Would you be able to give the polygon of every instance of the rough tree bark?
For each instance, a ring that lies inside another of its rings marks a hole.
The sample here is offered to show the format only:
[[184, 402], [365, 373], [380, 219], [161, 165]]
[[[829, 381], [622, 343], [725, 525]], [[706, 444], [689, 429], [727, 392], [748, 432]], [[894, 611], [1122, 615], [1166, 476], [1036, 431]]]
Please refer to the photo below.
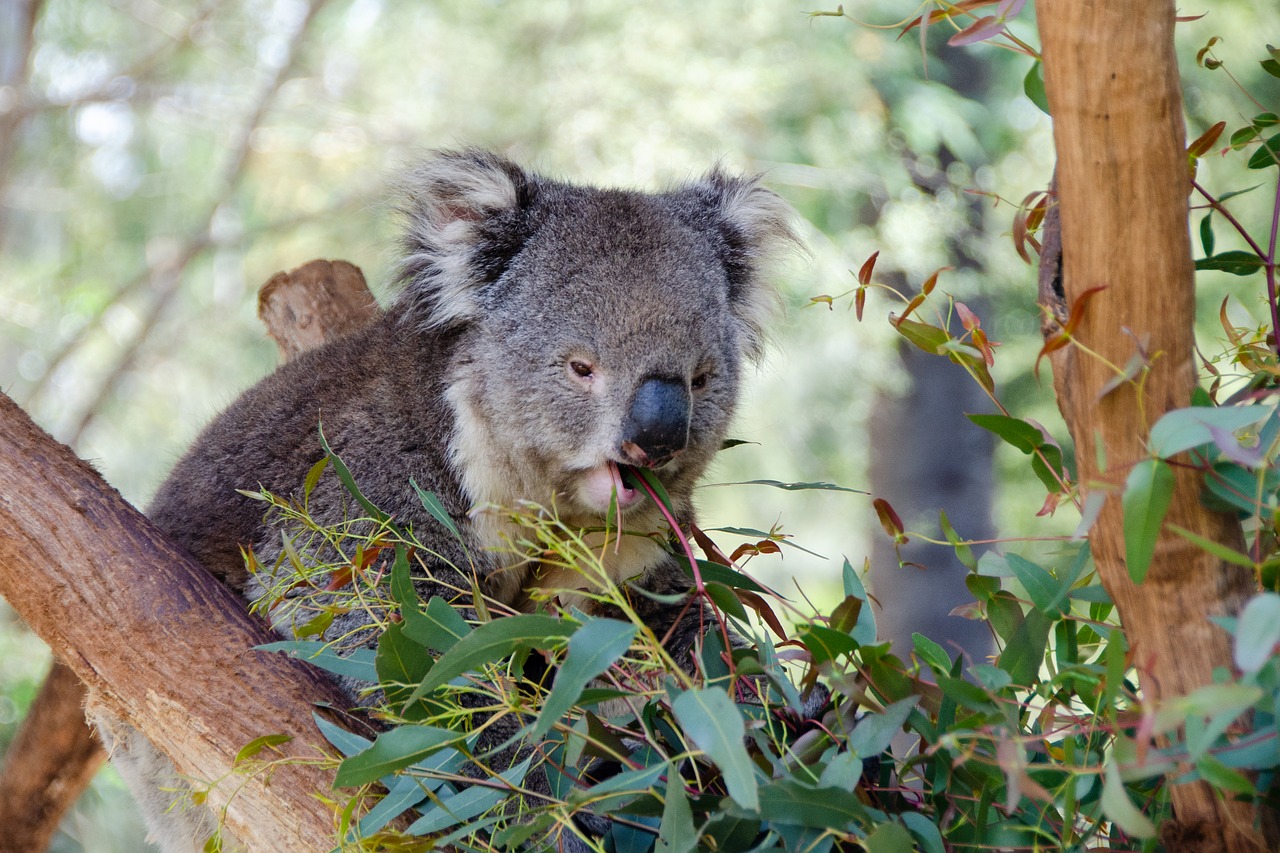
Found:
[[[1207, 617], [1235, 613], [1256, 586], [1250, 571], [1220, 561], [1167, 530], [1160, 536], [1146, 581], [1135, 586], [1126, 569], [1120, 490], [1133, 464], [1146, 456], [1144, 441], [1152, 424], [1166, 411], [1187, 406], [1196, 381], [1193, 357], [1194, 274], [1188, 229], [1188, 180], [1182, 105], [1173, 44], [1175, 9], [1172, 0], [1115, 3], [1104, 0], [1039, 0], [1036, 4], [1058, 161], [1057, 184], [1061, 231], [1061, 286], [1067, 307], [1090, 287], [1107, 287], [1090, 300], [1074, 335], [1082, 348], [1068, 347], [1053, 356], [1055, 391], [1075, 444], [1083, 492], [1103, 492], [1107, 499], [1089, 537], [1098, 572], [1119, 611], [1148, 700], [1182, 695], [1211, 682], [1213, 667], [1231, 665], [1229, 637]], [[1254, 851], [1276, 849], [1255, 826], [1257, 816], [1250, 806], [1217, 798], [1208, 784], [1173, 785], [1174, 820], [1163, 829], [1167, 847], [1181, 851]], [[1240, 549], [1242, 531], [1233, 518], [1206, 510], [1199, 502], [1197, 476], [1190, 468], [1178, 466], [1175, 493], [1166, 521]], [[1116, 374], [1108, 364], [1123, 365], [1148, 335], [1152, 370], [1140, 390], [1129, 384], [1099, 398], [1101, 387]], [[1054, 279], [1058, 264], [1049, 245], [1042, 258], [1047, 280]], [[1054, 306], [1052, 283], [1042, 287], [1042, 298]]]
[[[84, 722], [85, 690], [74, 669], [56, 661], [7, 756], [0, 780], [0, 853], [29, 853], [46, 849], [60, 818], [86, 785], [104, 758], [100, 745]], [[259, 292], [259, 314], [285, 361], [303, 351], [366, 324], [378, 310], [359, 269], [343, 261], [313, 261], [291, 272], [276, 274]], [[21, 578], [21, 570], [6, 557], [13, 538], [0, 537], [0, 575]], [[21, 485], [0, 468], [0, 495], [18, 495]], [[24, 467], [21, 458], [11, 455], [10, 448], [0, 442], [0, 460], [6, 469]], [[11, 405], [0, 409], [0, 424], [22, 419]], [[13, 510], [12, 502], [0, 497], [0, 519]], [[268, 719], [258, 734], [280, 730]], [[29, 618], [34, 628], [59, 651], [59, 647]], [[313, 744], [321, 743], [310, 726], [304, 726]], [[258, 837], [237, 828], [236, 835], [245, 839]], [[213, 671], [213, 678], [225, 677], [226, 666]], [[4, 590], [6, 581], [0, 578], [0, 595], [11, 598]], [[112, 583], [127, 585], [127, 578], [114, 577]], [[118, 708], [104, 697], [103, 702], [114, 711]], [[220, 696], [216, 683], [210, 696]], [[41, 516], [30, 518], [38, 528]], [[228, 757], [239, 748], [233, 742]], [[190, 610], [199, 621], [198, 607]], [[144, 561], [137, 571], [148, 571]]]

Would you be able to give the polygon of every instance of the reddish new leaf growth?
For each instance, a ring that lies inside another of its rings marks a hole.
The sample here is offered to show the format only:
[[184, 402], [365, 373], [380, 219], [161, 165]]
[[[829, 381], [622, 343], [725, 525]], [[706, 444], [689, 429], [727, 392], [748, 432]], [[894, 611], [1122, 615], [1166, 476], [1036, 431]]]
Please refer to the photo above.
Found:
[[873, 505], [883, 529], [899, 544], [905, 544], [908, 540], [905, 534], [905, 528], [899, 516], [887, 501], [882, 498], [873, 499]]
[[1072, 303], [1067, 320], [1058, 334], [1046, 341], [1037, 357], [1033, 372], [1038, 380], [1038, 368], [1042, 358], [1052, 352], [1067, 346], [1072, 340], [1073, 333], [1084, 315], [1086, 307], [1091, 298], [1099, 292], [1107, 289], [1107, 285], [1099, 285], [1083, 291]]
[[1214, 144], [1222, 134], [1226, 126], [1226, 121], [1220, 121], [1211, 127], [1188, 146], [1187, 151], [1191, 157], [1202, 157], [1209, 152]]
[[1027, 263], [1033, 263], [1028, 246], [1039, 255], [1040, 243], [1033, 235], [1039, 228], [1053, 199], [1051, 191], [1035, 191], [1025, 197], [1014, 217], [1011, 231], [1015, 249], [1020, 257]]
[[963, 0], [962, 2], [951, 4], [923, 15], [905, 25], [898, 35], [899, 39], [917, 26], [925, 26], [945, 19], [949, 19], [959, 13], [967, 13], [973, 10], [996, 4], [1001, 0]]
[[1001, 344], [990, 340], [981, 326], [979, 318], [963, 303], [957, 301], [954, 304], [963, 326], [970, 334], [973, 345], [981, 351], [985, 363], [989, 367], [994, 365], [994, 356], [993, 349]]
[[944, 266], [934, 271], [924, 282], [921, 289], [922, 294], [929, 295], [933, 290], [941, 273], [947, 271], [954, 269], [954, 267], [948, 266]]
[[864, 263], [860, 268], [857, 275], [857, 279], [860, 285], [866, 287], [870, 282], [872, 273], [880, 250], [876, 250]]

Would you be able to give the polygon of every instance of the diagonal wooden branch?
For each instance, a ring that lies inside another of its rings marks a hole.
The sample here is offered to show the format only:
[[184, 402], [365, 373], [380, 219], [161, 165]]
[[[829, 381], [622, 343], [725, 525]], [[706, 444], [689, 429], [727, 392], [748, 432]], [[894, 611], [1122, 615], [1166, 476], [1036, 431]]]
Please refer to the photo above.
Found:
[[[1148, 700], [1179, 696], [1212, 682], [1213, 668], [1232, 665], [1228, 635], [1208, 617], [1235, 613], [1256, 587], [1252, 572], [1217, 559], [1167, 530], [1160, 535], [1148, 575], [1140, 585], [1132, 581], [1126, 566], [1121, 491], [1132, 465], [1148, 456], [1144, 441], [1153, 423], [1166, 411], [1187, 406], [1196, 381], [1193, 355], [1194, 285], [1188, 226], [1188, 181], [1183, 114], [1173, 39], [1175, 10], [1172, 0], [1142, 0], [1121, 4], [1100, 0], [1039, 0], [1036, 5], [1057, 154], [1057, 208], [1048, 224], [1053, 231], [1060, 213], [1061, 258], [1055, 240], [1046, 240], [1041, 281], [1041, 303], [1058, 316], [1089, 288], [1107, 287], [1092, 298], [1074, 333], [1077, 344], [1052, 355], [1057, 398], [1076, 446], [1081, 488], [1107, 497], [1089, 538], [1101, 580], [1119, 609]], [[1247, 851], [1276, 849], [1255, 826], [1259, 816], [1250, 805], [1221, 799], [1207, 783], [1172, 785], [1175, 820], [1163, 829], [1168, 848], [1183, 851]], [[1197, 473], [1190, 466], [1176, 466], [1176, 485], [1166, 521], [1241, 550], [1242, 534], [1236, 519], [1201, 506]], [[1108, 393], [1103, 389], [1144, 339], [1151, 357], [1150, 372], [1140, 384], [1126, 383]]]
[[[105, 756], [84, 720], [85, 691], [73, 670], [56, 661], [20, 732], [6, 755], [0, 778], [0, 853], [29, 853], [46, 849], [62, 814], [79, 795]], [[315, 260], [289, 273], [277, 273], [259, 292], [259, 315], [278, 344], [283, 362], [305, 350], [363, 326], [376, 315], [377, 307], [358, 268], [346, 262]]]

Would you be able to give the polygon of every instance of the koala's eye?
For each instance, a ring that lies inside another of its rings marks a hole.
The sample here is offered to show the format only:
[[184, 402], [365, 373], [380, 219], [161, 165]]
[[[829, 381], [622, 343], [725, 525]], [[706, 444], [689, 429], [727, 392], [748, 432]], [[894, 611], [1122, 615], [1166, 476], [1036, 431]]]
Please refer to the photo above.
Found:
[[579, 360], [571, 360], [569, 366], [574, 374], [583, 379], [588, 379], [592, 377], [594, 369], [590, 363]]
[[697, 375], [691, 380], [691, 388], [694, 390], [699, 390], [705, 387], [707, 384], [709, 376], [708, 373], [704, 372]]

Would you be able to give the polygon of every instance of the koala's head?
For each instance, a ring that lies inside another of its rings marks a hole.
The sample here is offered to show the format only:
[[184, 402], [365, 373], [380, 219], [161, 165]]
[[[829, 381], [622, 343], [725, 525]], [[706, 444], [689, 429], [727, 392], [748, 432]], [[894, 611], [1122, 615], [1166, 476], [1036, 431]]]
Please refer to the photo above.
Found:
[[480, 151], [436, 154], [410, 176], [403, 293], [396, 307], [407, 322], [460, 336], [450, 400], [459, 412], [464, 477], [481, 465], [490, 487], [472, 487], [478, 500], [555, 499], [574, 514], [602, 517], [614, 495], [623, 510], [641, 501], [619, 474], [628, 466], [652, 467], [673, 497], [686, 502], [694, 481], [726, 437], [744, 365], [760, 355], [777, 300], [762, 274], [771, 255], [793, 241], [790, 207], [755, 181], [714, 171], [698, 181], [658, 194], [573, 186], [528, 173], [505, 159]]

